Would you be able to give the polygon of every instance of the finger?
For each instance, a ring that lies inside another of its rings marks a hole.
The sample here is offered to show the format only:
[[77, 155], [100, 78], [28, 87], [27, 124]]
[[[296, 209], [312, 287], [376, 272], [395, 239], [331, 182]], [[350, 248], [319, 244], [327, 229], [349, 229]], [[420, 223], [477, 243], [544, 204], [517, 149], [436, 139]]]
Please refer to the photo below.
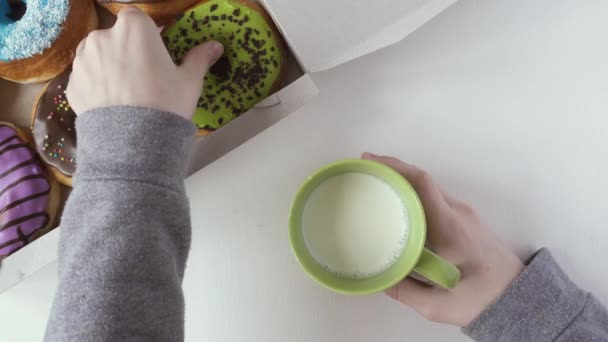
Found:
[[199, 80], [201, 82], [209, 70], [217, 61], [222, 55], [224, 50], [222, 45], [218, 42], [214, 41], [209, 41], [190, 50], [185, 57], [179, 69], [189, 78]]
[[446, 191], [443, 189], [439, 187], [439, 190], [442, 196], [448, 205], [453, 208], [453, 207], [457, 206], [461, 202], [454, 197]]
[[[416, 167], [393, 157], [385, 156], [379, 156], [369, 153], [363, 153], [363, 159], [376, 161], [391, 167], [405, 177], [412, 185], [422, 200], [425, 210], [430, 211], [439, 211], [449, 208], [439, 189], [435, 184], [430, 175], [426, 172]], [[431, 217], [438, 213], [431, 213]]]
[[430, 320], [437, 320], [438, 318], [439, 309], [444, 306], [447, 299], [450, 294], [446, 291], [440, 289], [427, 286], [415, 280], [407, 278], [384, 292], [393, 299], [412, 308], [424, 317]]
[[114, 26], [111, 28], [112, 38], [111, 43], [113, 47], [119, 51], [124, 51], [124, 55], [139, 54], [145, 59], [150, 60], [157, 60], [160, 58], [169, 59], [163, 44], [156, 25], [149, 15], [136, 7], [127, 7], [119, 12]]
[[116, 29], [123, 29], [127, 27], [139, 27], [144, 26], [152, 27], [156, 30], [156, 25], [150, 16], [146, 13], [140, 9], [134, 6], [130, 6], [123, 9], [117, 14], [117, 18], [114, 27]]
[[92, 40], [98, 39], [105, 34], [107, 34], [107, 30], [95, 30], [91, 32], [83, 39], [80, 42], [78, 46], [77, 45], [76, 56], [81, 56], [84, 52], [86, 48], [87, 43]]
[[475, 211], [470, 205], [454, 197], [448, 193], [443, 189], [439, 188], [439, 190], [449, 207], [454, 211], [462, 214], [469, 215], [474, 215]]
[[109, 29], [103, 30], [95, 30], [89, 33], [86, 38], [82, 40], [77, 48], [76, 56], [81, 55], [86, 51], [87, 53], [91, 50], [95, 51], [94, 50], [104, 44], [109, 34]]
[[137, 7], [135, 6], [128, 6], [119, 11], [117, 15], [117, 19], [116, 23], [132, 19], [137, 17], [135, 16], [142, 16], [137, 18], [142, 18], [149, 17], [146, 13]]

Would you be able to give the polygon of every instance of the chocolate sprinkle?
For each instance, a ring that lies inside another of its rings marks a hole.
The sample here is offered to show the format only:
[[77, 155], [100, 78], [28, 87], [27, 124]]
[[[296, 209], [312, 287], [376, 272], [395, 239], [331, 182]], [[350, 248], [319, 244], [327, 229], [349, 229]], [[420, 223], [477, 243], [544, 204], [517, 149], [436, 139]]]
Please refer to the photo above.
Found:
[[229, 76], [229, 72], [231, 69], [231, 67], [229, 59], [224, 56], [223, 56], [210, 68], [210, 72], [214, 75], [218, 77], [220, 79], [227, 79]]

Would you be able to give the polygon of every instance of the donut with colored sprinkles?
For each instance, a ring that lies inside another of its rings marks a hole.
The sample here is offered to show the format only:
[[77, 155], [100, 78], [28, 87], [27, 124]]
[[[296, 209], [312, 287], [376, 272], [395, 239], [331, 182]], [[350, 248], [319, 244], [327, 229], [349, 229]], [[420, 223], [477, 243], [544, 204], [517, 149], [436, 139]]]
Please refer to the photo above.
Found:
[[72, 177], [76, 170], [76, 131], [75, 127], [76, 115], [67, 101], [66, 90], [70, 74], [69, 69], [47, 84], [34, 105], [32, 116], [32, 133], [37, 151], [40, 157], [58, 181], [66, 186], [72, 186]]

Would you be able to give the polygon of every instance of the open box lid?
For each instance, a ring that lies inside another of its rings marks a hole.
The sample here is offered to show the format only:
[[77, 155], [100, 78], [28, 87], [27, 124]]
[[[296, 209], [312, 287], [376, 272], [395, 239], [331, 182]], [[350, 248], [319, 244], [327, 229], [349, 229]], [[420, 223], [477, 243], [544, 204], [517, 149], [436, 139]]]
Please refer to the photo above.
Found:
[[309, 72], [323, 71], [395, 43], [401, 40], [458, 0], [309, 0], [303, 1], [261, 0], [274, 19], [302, 65]]

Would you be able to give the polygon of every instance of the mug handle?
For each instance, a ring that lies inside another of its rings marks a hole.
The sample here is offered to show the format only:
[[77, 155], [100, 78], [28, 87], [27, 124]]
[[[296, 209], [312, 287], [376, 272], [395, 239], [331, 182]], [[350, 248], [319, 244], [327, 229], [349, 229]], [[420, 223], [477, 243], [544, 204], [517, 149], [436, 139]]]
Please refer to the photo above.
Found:
[[460, 279], [460, 272], [458, 268], [444, 259], [429, 250], [424, 248], [422, 253], [414, 269], [415, 272], [439, 286], [446, 289], [450, 289], [454, 288]]

